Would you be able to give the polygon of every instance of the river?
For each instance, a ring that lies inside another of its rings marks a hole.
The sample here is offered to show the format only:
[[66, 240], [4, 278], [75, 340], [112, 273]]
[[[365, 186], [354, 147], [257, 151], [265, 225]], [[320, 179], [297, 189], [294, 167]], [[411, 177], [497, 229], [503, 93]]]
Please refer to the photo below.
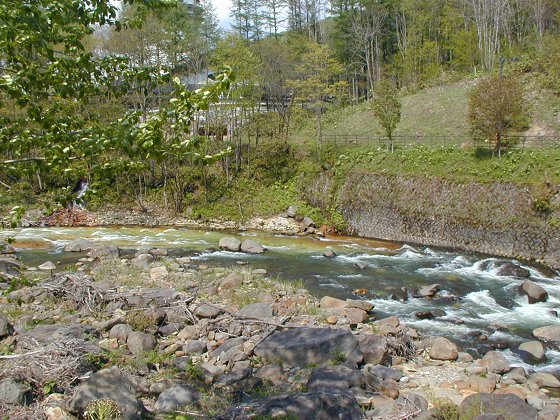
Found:
[[[238, 232], [230, 233], [186, 229], [129, 227], [103, 228], [32, 228], [0, 231], [0, 237], [15, 236], [18, 255], [28, 265], [38, 265], [47, 260], [68, 264], [75, 262], [82, 254], [63, 252], [64, 245], [74, 238], [86, 238], [101, 244], [113, 244], [130, 251], [146, 247], [168, 248], [171, 255], [181, 256], [188, 255], [201, 262], [205, 261], [221, 265], [237, 265], [240, 260], [256, 268], [264, 268], [271, 275], [290, 280], [301, 280], [309, 291], [319, 297], [326, 295], [342, 298], [350, 297], [370, 300], [376, 306], [373, 312], [378, 318], [394, 315], [418, 330], [434, 335], [443, 335], [456, 341], [465, 349], [482, 349], [487, 346], [516, 348], [520, 342], [531, 340], [531, 329], [560, 322], [554, 311], [560, 312], [560, 275], [550, 269], [507, 259], [529, 270], [531, 280], [545, 288], [549, 296], [547, 303], [528, 304], [527, 297], [518, 293], [518, 287], [524, 279], [497, 275], [497, 264], [504, 260], [483, 255], [462, 253], [446, 250], [346, 237], [329, 237], [325, 238], [277, 235], [263, 232]], [[261, 255], [250, 255], [216, 250], [220, 238], [229, 235], [242, 239], [249, 236], [266, 247], [267, 251]], [[438, 282], [442, 287], [437, 299], [430, 300], [411, 297], [406, 302], [390, 299], [393, 290], [403, 287], [413, 289]], [[548, 363], [530, 368], [560, 373], [560, 350], [550, 346], [547, 350]], [[417, 311], [441, 309], [446, 315], [434, 319], [420, 320], [414, 315]], [[513, 364], [527, 367], [513, 351], [505, 348], [504, 353]], [[332, 250], [338, 255], [329, 260], [321, 255], [325, 250]], [[351, 292], [356, 289], [366, 289], [370, 292], [365, 296], [356, 296]], [[508, 325], [506, 330], [492, 327], [493, 322]], [[487, 337], [480, 340], [480, 333]]]

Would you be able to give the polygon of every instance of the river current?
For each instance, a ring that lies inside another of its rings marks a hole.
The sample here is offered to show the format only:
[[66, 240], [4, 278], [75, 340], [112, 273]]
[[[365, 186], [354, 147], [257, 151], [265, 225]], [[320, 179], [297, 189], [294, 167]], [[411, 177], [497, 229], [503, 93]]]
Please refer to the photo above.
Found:
[[[229, 233], [188, 229], [123, 227], [119, 228], [34, 228], [0, 231], [0, 237], [15, 236], [18, 255], [28, 265], [38, 265], [47, 260], [70, 264], [83, 255], [62, 252], [64, 245], [74, 238], [86, 238], [101, 244], [114, 244], [124, 249], [134, 250], [149, 247], [169, 248], [171, 255], [190, 255], [195, 260], [222, 265], [237, 265], [240, 261], [250, 264], [253, 268], [265, 268], [270, 275], [289, 280], [301, 280], [309, 291], [319, 297], [327, 295], [343, 298], [369, 299], [375, 306], [373, 313], [378, 318], [394, 315], [413, 327], [428, 334], [445, 336], [457, 342], [465, 349], [500, 348], [514, 365], [560, 373], [560, 352], [558, 347], [548, 347], [547, 352], [548, 362], [537, 366], [526, 366], [513, 350], [522, 342], [531, 340], [531, 329], [560, 322], [555, 310], [560, 311], [560, 274], [549, 269], [517, 261], [446, 250], [346, 237], [317, 238], [279, 235], [260, 232]], [[510, 261], [529, 270], [531, 280], [541, 285], [549, 294], [548, 302], [528, 304], [527, 297], [519, 293], [518, 288], [524, 279], [499, 275], [498, 265], [504, 261]], [[267, 251], [261, 255], [251, 255], [217, 250], [218, 239], [225, 236], [236, 236], [241, 240], [250, 237], [266, 247]], [[436, 283], [442, 286], [437, 299], [419, 299], [410, 295], [407, 302], [390, 298], [395, 290], [403, 287], [410, 290]], [[420, 311], [431, 311], [435, 309], [443, 311], [438, 318], [419, 320], [415, 314]], [[329, 260], [321, 255], [325, 250], [332, 250], [338, 255]], [[368, 289], [368, 294], [357, 296], [352, 292], [357, 289]], [[495, 328], [501, 325], [508, 328]]]

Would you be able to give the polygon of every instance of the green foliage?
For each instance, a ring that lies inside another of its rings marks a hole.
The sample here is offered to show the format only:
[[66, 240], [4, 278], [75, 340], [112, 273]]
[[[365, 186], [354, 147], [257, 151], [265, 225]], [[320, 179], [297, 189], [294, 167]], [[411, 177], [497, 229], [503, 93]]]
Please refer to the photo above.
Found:
[[380, 124], [384, 129], [387, 136], [390, 140], [401, 118], [401, 103], [397, 96], [398, 92], [394, 85], [389, 80], [384, 80], [379, 82], [375, 90], [375, 96], [373, 100], [373, 105], [374, 113]]
[[119, 409], [117, 404], [111, 399], [104, 398], [102, 399], [94, 400], [89, 403], [88, 404], [84, 413], [84, 418], [87, 420], [117, 420], [122, 419], [122, 414]]
[[340, 365], [345, 363], [347, 359], [345, 353], [339, 350], [335, 350], [333, 358], [331, 362], [334, 365]]
[[200, 365], [192, 362], [192, 360], [187, 363], [185, 370], [185, 375], [190, 379], [194, 381], [201, 381], [204, 377], [204, 372]]
[[457, 405], [451, 401], [447, 399], [436, 399], [434, 403], [434, 411], [432, 415], [433, 418], [439, 420], [459, 420], [459, 409]]
[[472, 132], [476, 137], [489, 142], [495, 147], [499, 155], [504, 144], [504, 138], [508, 132], [521, 130], [527, 126], [526, 106], [524, 101], [522, 85], [515, 78], [489, 77], [481, 79], [469, 93], [469, 112], [468, 116]]

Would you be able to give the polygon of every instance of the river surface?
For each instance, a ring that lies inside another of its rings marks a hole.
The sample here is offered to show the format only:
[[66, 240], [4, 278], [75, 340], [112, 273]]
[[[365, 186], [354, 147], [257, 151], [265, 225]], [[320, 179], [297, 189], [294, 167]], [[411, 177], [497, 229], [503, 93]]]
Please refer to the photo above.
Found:
[[[320, 238], [278, 235], [260, 232], [231, 233], [241, 239], [250, 237], [268, 248], [264, 255], [250, 255], [216, 250], [219, 239], [230, 234], [222, 232], [167, 228], [122, 227], [118, 228], [34, 228], [0, 231], [0, 237], [15, 236], [17, 253], [25, 263], [31, 266], [50, 260], [64, 264], [74, 262], [83, 255], [62, 252], [64, 245], [74, 238], [86, 238], [101, 244], [114, 244], [124, 249], [134, 250], [147, 247], [169, 248], [171, 255], [191, 255], [195, 260], [221, 265], [237, 265], [240, 260], [256, 268], [264, 268], [271, 275], [290, 280], [301, 280], [309, 291], [319, 297], [327, 295], [343, 298], [369, 299], [375, 305], [374, 314], [378, 318], [394, 315], [415, 328], [431, 335], [443, 335], [459, 343], [464, 349], [507, 344], [513, 350], [521, 342], [531, 340], [531, 329], [560, 322], [554, 311], [560, 312], [560, 275], [548, 269], [512, 260], [530, 271], [530, 279], [544, 287], [549, 295], [548, 302], [529, 305], [526, 297], [518, 293], [518, 287], [524, 279], [497, 275], [496, 263], [505, 260], [482, 255], [462, 253], [446, 250], [345, 237]], [[403, 287], [413, 289], [434, 283], [441, 283], [440, 299], [429, 300], [410, 297], [406, 302], [389, 299], [394, 289]], [[550, 346], [547, 350], [548, 362], [531, 368], [560, 373], [560, 350]], [[446, 315], [432, 320], [417, 320], [415, 312], [440, 308]], [[521, 359], [509, 349], [503, 351], [514, 365], [523, 366]], [[508, 330], [497, 330], [488, 325], [494, 322], [505, 323]], [[333, 260], [321, 256], [325, 250], [333, 250], [338, 255]], [[356, 296], [351, 292], [356, 289], [367, 289], [371, 292], [366, 296]], [[472, 336], [483, 332], [489, 338], [483, 341]]]

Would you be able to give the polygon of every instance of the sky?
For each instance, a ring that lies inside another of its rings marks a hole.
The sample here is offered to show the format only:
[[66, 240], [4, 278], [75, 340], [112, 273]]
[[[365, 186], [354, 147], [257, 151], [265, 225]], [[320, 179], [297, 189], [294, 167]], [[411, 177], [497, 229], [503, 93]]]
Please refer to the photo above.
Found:
[[229, 16], [230, 10], [231, 0], [211, 0], [213, 5], [215, 9], [220, 23], [219, 26], [224, 29], [227, 29], [231, 23], [231, 17]]

